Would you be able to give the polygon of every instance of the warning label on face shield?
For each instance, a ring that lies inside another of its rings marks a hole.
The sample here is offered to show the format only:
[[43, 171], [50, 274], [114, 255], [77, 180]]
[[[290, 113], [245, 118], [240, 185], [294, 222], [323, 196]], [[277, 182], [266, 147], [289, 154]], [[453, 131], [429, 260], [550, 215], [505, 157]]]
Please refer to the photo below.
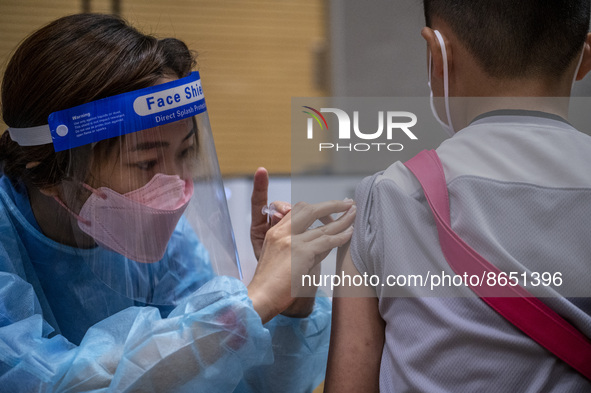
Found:
[[72, 108], [52, 113], [48, 118], [54, 146], [56, 152], [73, 148], [106, 139], [178, 121], [205, 112], [206, 108], [199, 72], [194, 72], [185, 78], [135, 91], [118, 95], [95, 101]]

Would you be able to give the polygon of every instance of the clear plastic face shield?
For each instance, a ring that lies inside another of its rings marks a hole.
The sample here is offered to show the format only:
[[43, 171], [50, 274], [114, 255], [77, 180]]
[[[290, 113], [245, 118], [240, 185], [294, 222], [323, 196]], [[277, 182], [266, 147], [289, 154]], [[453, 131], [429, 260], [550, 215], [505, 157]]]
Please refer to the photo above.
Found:
[[59, 192], [54, 196], [64, 216], [56, 224], [66, 237], [71, 250], [81, 256], [97, 278], [113, 290], [133, 300], [154, 305], [173, 305], [192, 293], [215, 275], [226, 275], [242, 278], [210, 125], [198, 72], [194, 72], [188, 77], [96, 101], [50, 114], [48, 126], [25, 129], [9, 129], [12, 139], [24, 146], [53, 143], [56, 152], [68, 150], [70, 157], [68, 176], [59, 187]]

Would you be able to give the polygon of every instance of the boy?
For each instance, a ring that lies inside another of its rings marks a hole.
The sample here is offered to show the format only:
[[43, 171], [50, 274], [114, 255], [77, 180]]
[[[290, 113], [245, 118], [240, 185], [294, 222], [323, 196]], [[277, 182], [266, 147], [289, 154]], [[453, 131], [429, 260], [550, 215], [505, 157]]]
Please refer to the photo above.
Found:
[[[444, 97], [444, 104], [434, 106], [434, 113], [453, 136], [437, 149], [444, 171], [450, 198], [451, 224], [460, 237], [491, 263], [508, 272], [561, 272], [570, 299], [550, 291], [544, 302], [586, 336], [591, 338], [591, 304], [588, 297], [591, 251], [587, 228], [591, 217], [591, 137], [575, 130], [566, 120], [569, 100], [548, 97], [569, 97], [574, 79], [582, 79], [591, 69], [591, 36], [588, 32], [590, 8], [588, 0], [538, 1], [424, 0], [427, 27], [421, 31], [429, 50], [429, 78], [434, 97]], [[333, 324], [326, 387], [329, 392], [397, 391], [452, 392], [494, 391], [559, 392], [591, 391], [591, 382], [511, 324], [477, 297], [393, 297], [381, 286], [357, 295], [374, 297], [335, 297], [333, 307]], [[364, 180], [356, 190], [357, 213], [354, 237], [342, 263], [345, 274], [376, 274], [383, 283], [388, 276], [415, 271], [444, 271], [453, 274], [440, 248], [435, 222], [418, 180], [398, 161], [384, 171]], [[453, 97], [477, 97], [473, 99], [453, 101]]]

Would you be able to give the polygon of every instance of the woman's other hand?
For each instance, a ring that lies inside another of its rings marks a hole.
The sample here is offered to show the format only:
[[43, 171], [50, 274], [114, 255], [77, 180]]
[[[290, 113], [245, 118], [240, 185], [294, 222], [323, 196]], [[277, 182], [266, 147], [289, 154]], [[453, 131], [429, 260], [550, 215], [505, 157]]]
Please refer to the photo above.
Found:
[[[268, 230], [264, 239], [257, 267], [253, 278], [248, 287], [248, 292], [254, 307], [264, 323], [290, 307], [294, 302], [295, 298], [303, 294], [301, 284], [301, 276], [305, 274], [311, 274], [312, 270], [328, 255], [333, 248], [345, 244], [351, 237], [353, 230], [352, 226], [355, 215], [355, 208], [352, 200], [346, 201], [328, 201], [315, 204], [298, 203], [293, 208], [279, 223]], [[329, 223], [313, 229], [308, 229], [317, 220]], [[335, 221], [329, 219], [330, 215], [347, 212]], [[303, 311], [294, 310], [294, 315]]]

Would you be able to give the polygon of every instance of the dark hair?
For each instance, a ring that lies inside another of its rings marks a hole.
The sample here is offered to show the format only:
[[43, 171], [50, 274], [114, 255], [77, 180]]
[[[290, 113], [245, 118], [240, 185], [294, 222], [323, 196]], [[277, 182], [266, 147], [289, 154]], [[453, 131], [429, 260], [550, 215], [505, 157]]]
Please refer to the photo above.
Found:
[[424, 0], [424, 9], [427, 26], [431, 26], [432, 17], [437, 17], [444, 21], [490, 76], [501, 78], [511, 78], [522, 77], [528, 74], [543, 77], [561, 76], [580, 51], [589, 28], [590, 4], [588, 0]]
[[[141, 33], [118, 16], [98, 14], [77, 14], [58, 19], [37, 31], [23, 41], [12, 57], [5, 71], [2, 86], [2, 118], [9, 127], [22, 128], [45, 125], [50, 113], [110, 96], [154, 85], [162, 76], [173, 76], [180, 78], [188, 75], [196, 65], [195, 56], [182, 41], [172, 38], [160, 39]], [[32, 147], [20, 147], [5, 131], [0, 140], [0, 169], [14, 182], [19, 179], [38, 187], [58, 184], [68, 176], [71, 167], [87, 165], [88, 145], [55, 154], [52, 144]], [[29, 162], [41, 162], [38, 166], [25, 167]]]

